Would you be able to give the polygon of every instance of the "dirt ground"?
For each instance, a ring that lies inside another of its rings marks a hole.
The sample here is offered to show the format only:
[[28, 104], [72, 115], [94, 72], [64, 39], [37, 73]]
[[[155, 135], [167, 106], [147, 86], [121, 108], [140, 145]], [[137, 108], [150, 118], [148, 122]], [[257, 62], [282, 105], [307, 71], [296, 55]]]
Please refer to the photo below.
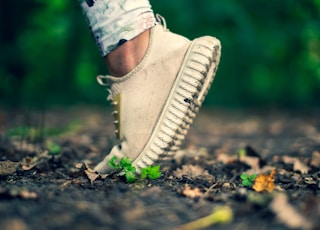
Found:
[[[9, 110], [0, 110], [0, 230], [66, 229], [221, 229], [320, 229], [320, 110], [298, 111], [266, 110], [214, 110], [202, 109], [191, 128], [181, 149], [169, 160], [161, 162], [162, 177], [154, 180], [146, 179], [127, 184], [123, 177], [114, 175], [104, 178], [99, 177], [91, 181], [85, 171], [99, 162], [110, 149], [114, 141], [112, 117], [108, 108], [79, 107], [52, 109], [47, 111]], [[251, 186], [243, 186], [240, 177], [241, 173], [261, 175], [269, 175], [275, 169], [274, 181], [269, 181], [274, 187], [272, 192], [258, 192]], [[210, 219], [202, 217], [217, 214]], [[221, 216], [216, 217], [220, 210]], [[196, 221], [193, 225], [187, 224]]]

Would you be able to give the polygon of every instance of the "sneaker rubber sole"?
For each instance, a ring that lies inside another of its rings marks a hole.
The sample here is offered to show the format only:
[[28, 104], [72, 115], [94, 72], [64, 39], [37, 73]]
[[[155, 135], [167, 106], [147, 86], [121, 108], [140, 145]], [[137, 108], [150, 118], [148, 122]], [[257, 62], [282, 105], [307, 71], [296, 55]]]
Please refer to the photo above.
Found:
[[196, 39], [192, 41], [187, 51], [179, 72], [170, 92], [168, 99], [162, 110], [162, 112], [148, 142], [141, 153], [132, 163], [136, 168], [139, 174], [142, 168], [152, 164], [161, 158], [178, 150], [181, 143], [185, 137], [189, 128], [201, 106], [214, 78], [219, 63], [220, 53], [220, 42], [213, 37], [205, 36]]

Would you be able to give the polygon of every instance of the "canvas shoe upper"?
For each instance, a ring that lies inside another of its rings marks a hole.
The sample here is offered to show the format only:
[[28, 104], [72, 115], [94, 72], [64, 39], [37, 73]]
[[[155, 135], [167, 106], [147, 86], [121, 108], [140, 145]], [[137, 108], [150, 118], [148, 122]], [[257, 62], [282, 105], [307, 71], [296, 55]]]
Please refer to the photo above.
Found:
[[100, 173], [106, 173], [111, 170], [108, 163], [112, 156], [127, 157], [133, 160], [133, 164], [139, 173], [142, 168], [152, 164], [161, 157], [173, 151], [177, 150], [204, 99], [216, 72], [220, 57], [220, 43], [216, 38], [207, 36], [190, 41], [185, 37], [169, 32], [166, 27], [159, 24], [151, 29], [149, 45], [145, 56], [139, 65], [126, 75], [120, 78], [111, 76], [98, 76], [99, 84], [108, 84], [110, 88], [108, 100], [112, 102], [115, 127], [119, 145], [115, 145], [109, 154], [94, 169]]

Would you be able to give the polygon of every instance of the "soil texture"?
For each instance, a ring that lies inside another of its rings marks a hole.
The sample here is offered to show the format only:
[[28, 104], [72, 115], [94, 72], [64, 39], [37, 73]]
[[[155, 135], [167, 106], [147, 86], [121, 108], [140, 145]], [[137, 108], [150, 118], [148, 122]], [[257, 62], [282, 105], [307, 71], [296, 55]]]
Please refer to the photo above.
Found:
[[[115, 142], [111, 111], [108, 109], [82, 106], [78, 107], [51, 109], [47, 111], [0, 110], [0, 228], [4, 230], [71, 229], [225, 229], [320, 229], [320, 111], [247, 110], [249, 111], [218, 109], [212, 110], [203, 108], [191, 128], [181, 149], [171, 157], [161, 161], [161, 176], [157, 179], [139, 179], [133, 183], [127, 183], [125, 178], [117, 175], [101, 176], [90, 171], [107, 154]], [[258, 192], [253, 186], [257, 179], [247, 186], [242, 183], [241, 174], [263, 176], [267, 190]]]

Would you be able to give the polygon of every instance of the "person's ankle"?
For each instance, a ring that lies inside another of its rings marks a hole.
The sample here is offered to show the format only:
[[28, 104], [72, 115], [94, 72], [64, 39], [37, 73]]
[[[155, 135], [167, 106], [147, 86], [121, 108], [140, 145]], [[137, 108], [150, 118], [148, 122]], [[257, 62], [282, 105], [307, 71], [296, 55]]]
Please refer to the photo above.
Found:
[[131, 40], [128, 41], [123, 44], [104, 57], [104, 59], [110, 75], [117, 77], [120, 77], [125, 75], [135, 68], [142, 60], [148, 48], [150, 34], [150, 30], [147, 30]]

